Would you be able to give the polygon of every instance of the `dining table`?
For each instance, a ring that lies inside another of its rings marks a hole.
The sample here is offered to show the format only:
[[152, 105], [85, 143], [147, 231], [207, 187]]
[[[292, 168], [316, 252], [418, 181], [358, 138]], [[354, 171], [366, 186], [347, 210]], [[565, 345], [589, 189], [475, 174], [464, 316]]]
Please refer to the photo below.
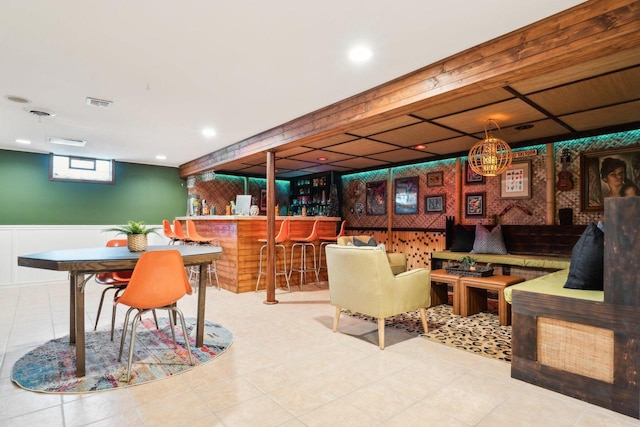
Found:
[[[126, 247], [108, 247], [53, 250], [29, 255], [19, 256], [17, 260], [19, 266], [69, 272], [70, 306], [70, 345], [76, 345], [76, 377], [85, 377], [85, 305], [84, 294], [85, 286], [96, 273], [133, 270], [143, 252], [132, 252]], [[171, 250], [177, 250], [181, 255], [185, 267], [199, 266], [197, 293], [198, 300], [197, 305], [196, 346], [201, 347], [204, 341], [204, 322], [206, 298], [206, 267], [214, 261], [222, 258], [222, 248], [218, 246], [202, 245], [157, 245], [148, 247], [146, 251]]]

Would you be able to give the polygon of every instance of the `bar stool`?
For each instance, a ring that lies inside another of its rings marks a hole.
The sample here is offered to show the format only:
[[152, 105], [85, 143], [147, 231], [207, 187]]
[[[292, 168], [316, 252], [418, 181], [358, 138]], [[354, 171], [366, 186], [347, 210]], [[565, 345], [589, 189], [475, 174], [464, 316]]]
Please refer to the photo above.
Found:
[[[214, 239], [205, 237], [199, 234], [196, 229], [194, 221], [190, 220], [186, 220], [187, 228], [187, 233], [186, 237], [189, 243], [196, 245], [214, 245], [219, 246], [219, 242], [214, 242]], [[209, 284], [212, 285], [211, 275], [214, 274], [217, 285], [217, 289], [220, 290], [219, 278], [218, 278], [216, 261], [215, 260], [207, 266], [207, 269]], [[191, 280], [193, 275], [197, 279], [200, 270], [198, 266], [189, 268], [189, 280]]]
[[174, 219], [173, 224], [173, 231], [176, 237], [176, 241], [182, 244], [186, 244], [190, 243], [190, 242], [187, 235], [184, 231], [179, 221]]
[[321, 242], [320, 247], [318, 270], [323, 268], [327, 269], [327, 266], [322, 264], [322, 258], [323, 250], [326, 245], [333, 243], [337, 243], [337, 239], [345, 235], [345, 230], [346, 220], [343, 220], [338, 234], [334, 236], [318, 236], [318, 238]]
[[[303, 278], [306, 278], [306, 272], [314, 272], [316, 277], [316, 286], [319, 286], [319, 277], [316, 259], [315, 244], [313, 243], [318, 237], [317, 233], [319, 222], [316, 220], [313, 225], [313, 227], [310, 235], [305, 237], [290, 237], [290, 241], [294, 242], [291, 248], [291, 268], [289, 274], [289, 279], [294, 271], [301, 273], [300, 274], [300, 288], [302, 291]], [[296, 247], [300, 247], [300, 255], [301, 259], [299, 268], [294, 268], [294, 256]], [[313, 268], [307, 268], [307, 247], [311, 247], [313, 254]]]
[[179, 241], [178, 237], [174, 232], [169, 221], [165, 219], [164, 221], [163, 219], [163, 230], [165, 237], [169, 238], [170, 240], [169, 244], [172, 245], [177, 241]]
[[[284, 275], [287, 285], [288, 291], [291, 291], [290, 287], [289, 276], [286, 264], [286, 248], [283, 243], [289, 239], [290, 227], [290, 220], [283, 220], [281, 223], [279, 232], [275, 237], [276, 248], [281, 248], [283, 253], [283, 270], [278, 270], [276, 265], [276, 277], [279, 275]], [[263, 269], [263, 265], [262, 261], [263, 257], [263, 251], [267, 246], [267, 239], [258, 239], [258, 242], [263, 243], [260, 250], [259, 271], [258, 277], [255, 290], [257, 293], [260, 281], [262, 275], [267, 273]]]

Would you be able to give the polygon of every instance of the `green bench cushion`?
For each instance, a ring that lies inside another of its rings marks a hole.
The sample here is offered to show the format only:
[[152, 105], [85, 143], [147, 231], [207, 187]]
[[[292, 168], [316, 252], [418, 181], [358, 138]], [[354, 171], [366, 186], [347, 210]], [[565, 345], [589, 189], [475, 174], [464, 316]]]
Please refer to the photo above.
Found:
[[513, 290], [523, 290], [531, 292], [547, 294], [558, 296], [568, 297], [600, 302], [604, 301], [604, 292], [597, 290], [581, 290], [564, 288], [569, 271], [567, 268], [559, 271], [511, 286], [504, 288], [505, 299], [510, 305], [512, 302]]
[[481, 263], [487, 263], [508, 265], [533, 268], [554, 269], [560, 270], [569, 268], [570, 262], [570, 258], [547, 256], [523, 255], [505, 254], [507, 255], [485, 254], [479, 254], [466, 252], [436, 251], [431, 254], [432, 259], [451, 260], [457, 261], [464, 256], [471, 256]]

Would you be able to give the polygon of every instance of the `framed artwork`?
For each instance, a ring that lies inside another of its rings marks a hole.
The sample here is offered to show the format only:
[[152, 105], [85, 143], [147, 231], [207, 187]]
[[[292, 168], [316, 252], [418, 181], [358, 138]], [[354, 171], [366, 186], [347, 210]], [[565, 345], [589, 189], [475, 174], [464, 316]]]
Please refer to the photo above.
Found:
[[400, 178], [394, 180], [394, 188], [395, 192], [394, 197], [394, 212], [397, 214], [414, 214], [418, 213], [418, 199], [419, 177], [415, 176], [416, 177]]
[[446, 194], [437, 194], [435, 195], [431, 195], [425, 196], [425, 213], [428, 214], [442, 213], [445, 212], [446, 202]]
[[267, 205], [267, 190], [265, 189], [261, 189], [260, 198], [260, 210], [262, 211], [266, 211]]
[[633, 196], [640, 196], [640, 146], [609, 149], [580, 153], [580, 187], [581, 211], [595, 212], [604, 210], [604, 199], [608, 197]]
[[443, 186], [443, 175], [444, 177], [443, 171], [439, 171], [435, 172], [427, 173], [427, 187], [438, 187]]
[[532, 189], [531, 168], [531, 160], [522, 162], [512, 163], [506, 171], [501, 175], [500, 182], [500, 198], [505, 199], [519, 199], [530, 198]]
[[465, 179], [465, 184], [468, 185], [485, 184], [485, 176], [478, 174], [472, 170], [467, 160], [464, 165]]
[[486, 195], [484, 191], [479, 193], [465, 193], [465, 217], [485, 217], [485, 199]]
[[387, 195], [387, 181], [378, 181], [374, 182], [370, 182], [366, 183], [366, 215], [386, 215]]

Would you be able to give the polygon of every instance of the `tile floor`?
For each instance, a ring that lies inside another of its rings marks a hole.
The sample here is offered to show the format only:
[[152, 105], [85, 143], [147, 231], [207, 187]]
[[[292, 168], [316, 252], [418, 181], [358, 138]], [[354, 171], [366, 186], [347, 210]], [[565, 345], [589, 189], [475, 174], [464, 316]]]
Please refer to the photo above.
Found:
[[[639, 426], [637, 420], [510, 378], [510, 365], [434, 343], [413, 334], [387, 328], [387, 346], [384, 351], [378, 350], [376, 325], [343, 315], [338, 334], [331, 333], [333, 309], [329, 304], [327, 286], [306, 285], [302, 293], [296, 286], [291, 293], [277, 291], [278, 305], [264, 305], [265, 292], [238, 294], [209, 288], [207, 294], [207, 318], [221, 323], [233, 331], [236, 339], [230, 349], [216, 360], [182, 375], [149, 384], [116, 391], [76, 395], [43, 394], [24, 391], [10, 382], [10, 372], [14, 362], [29, 350], [52, 338], [68, 334], [68, 287], [66, 283], [0, 288], [0, 426], [288, 426], [396, 426], [419, 425], [442, 426]], [[90, 282], [86, 291], [87, 325], [93, 324], [101, 287]], [[196, 296], [188, 296], [180, 304], [186, 316], [195, 316]], [[101, 324], [107, 328], [110, 316], [103, 314]]]

